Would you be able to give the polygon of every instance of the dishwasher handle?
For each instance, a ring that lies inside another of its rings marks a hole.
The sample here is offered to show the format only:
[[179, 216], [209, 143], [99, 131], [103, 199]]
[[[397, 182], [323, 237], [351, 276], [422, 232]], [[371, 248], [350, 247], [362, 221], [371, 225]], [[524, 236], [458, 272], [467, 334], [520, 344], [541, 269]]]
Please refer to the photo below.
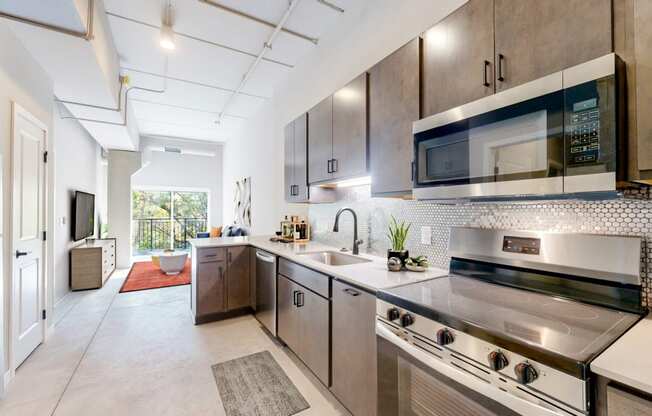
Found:
[[266, 255], [259, 251], [256, 251], [256, 257], [260, 260], [264, 262], [270, 263], [274, 263], [275, 261], [275, 257], [273, 256]]

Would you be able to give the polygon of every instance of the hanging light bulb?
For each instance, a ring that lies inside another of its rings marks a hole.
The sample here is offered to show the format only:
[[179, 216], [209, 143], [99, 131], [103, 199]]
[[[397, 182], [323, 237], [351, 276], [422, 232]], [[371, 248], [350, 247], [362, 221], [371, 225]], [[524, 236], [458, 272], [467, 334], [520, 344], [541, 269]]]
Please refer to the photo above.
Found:
[[170, 2], [168, 2], [160, 32], [160, 46], [167, 50], [174, 50], [176, 46], [174, 38], [174, 32], [172, 26], [172, 7]]

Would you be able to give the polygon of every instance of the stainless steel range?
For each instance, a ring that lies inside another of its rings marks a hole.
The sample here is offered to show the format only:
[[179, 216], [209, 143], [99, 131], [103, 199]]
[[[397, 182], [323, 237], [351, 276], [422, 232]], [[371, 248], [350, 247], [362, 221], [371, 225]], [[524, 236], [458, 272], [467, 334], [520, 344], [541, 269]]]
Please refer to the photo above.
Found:
[[592, 378], [588, 364], [643, 316], [640, 270], [641, 239], [631, 237], [486, 230], [460, 227], [452, 229], [449, 246], [450, 275], [379, 292], [377, 303], [377, 316], [379, 416], [510, 415], [586, 415], [591, 412]]

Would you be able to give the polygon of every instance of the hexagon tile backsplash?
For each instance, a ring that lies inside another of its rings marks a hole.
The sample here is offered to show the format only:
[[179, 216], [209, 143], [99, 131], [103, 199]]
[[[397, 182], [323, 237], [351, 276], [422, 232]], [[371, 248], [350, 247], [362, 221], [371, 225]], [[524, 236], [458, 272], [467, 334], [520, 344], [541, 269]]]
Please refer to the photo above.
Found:
[[[447, 255], [447, 246], [451, 226], [471, 226], [485, 228], [629, 235], [642, 236], [644, 240], [641, 258], [641, 272], [647, 305], [652, 305], [652, 285], [647, 272], [652, 264], [652, 248], [648, 248], [652, 235], [652, 202], [646, 193], [631, 193], [627, 198], [598, 201], [561, 200], [551, 201], [523, 201], [446, 204], [423, 201], [371, 198], [369, 185], [351, 188], [338, 189], [338, 202], [330, 204], [315, 204], [309, 206], [309, 217], [312, 229], [313, 239], [333, 246], [350, 248], [352, 242], [353, 222], [350, 213], [344, 213], [340, 219], [340, 233], [332, 233], [332, 227], [336, 212], [344, 206], [352, 207], [358, 215], [359, 238], [364, 240], [360, 250], [377, 255], [384, 256], [389, 245], [386, 235], [387, 224], [392, 214], [399, 221], [404, 220], [412, 224], [407, 246], [412, 255], [427, 255], [431, 264], [440, 267], [447, 267], [450, 259]], [[429, 226], [432, 230], [432, 240], [430, 245], [421, 243], [421, 226]]]

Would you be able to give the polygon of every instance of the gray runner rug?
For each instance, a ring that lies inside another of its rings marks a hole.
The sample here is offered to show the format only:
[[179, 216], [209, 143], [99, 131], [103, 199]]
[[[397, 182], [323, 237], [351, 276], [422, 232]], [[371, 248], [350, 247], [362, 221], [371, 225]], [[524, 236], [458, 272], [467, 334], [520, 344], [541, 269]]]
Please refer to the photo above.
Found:
[[212, 370], [227, 416], [290, 416], [310, 407], [304, 398], [273, 357], [269, 351], [265, 351], [213, 365]]

